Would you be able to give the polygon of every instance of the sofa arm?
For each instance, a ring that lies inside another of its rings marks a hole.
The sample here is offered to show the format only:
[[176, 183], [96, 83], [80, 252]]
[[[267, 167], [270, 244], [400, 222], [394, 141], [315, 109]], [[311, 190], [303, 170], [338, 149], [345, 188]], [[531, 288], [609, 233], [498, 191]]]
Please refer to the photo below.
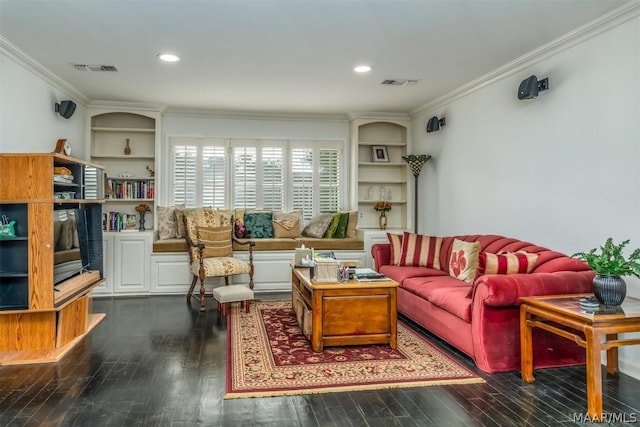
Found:
[[372, 245], [371, 250], [371, 254], [373, 258], [374, 262], [375, 271], [379, 271], [381, 266], [390, 265], [390, 244], [386, 243], [380, 243]]
[[473, 298], [480, 295], [485, 305], [497, 307], [504, 306], [515, 306], [520, 305], [520, 297], [543, 295], [572, 294], [592, 292], [592, 282], [595, 275], [592, 271], [560, 271], [551, 273], [516, 274], [508, 275], [482, 275], [474, 282]]

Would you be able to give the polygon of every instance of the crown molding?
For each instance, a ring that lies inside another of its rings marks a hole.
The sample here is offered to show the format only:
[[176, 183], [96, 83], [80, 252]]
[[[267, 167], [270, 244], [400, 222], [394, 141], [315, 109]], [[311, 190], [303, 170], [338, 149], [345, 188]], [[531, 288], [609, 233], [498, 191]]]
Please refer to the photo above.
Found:
[[236, 119], [273, 120], [309, 121], [336, 122], [344, 123], [348, 121], [348, 116], [341, 114], [316, 114], [294, 113], [282, 113], [251, 111], [210, 110], [200, 109], [168, 108], [162, 113], [166, 115], [197, 117], [220, 117]]
[[135, 102], [114, 101], [100, 100], [92, 100], [86, 105], [90, 108], [115, 109], [125, 111], [141, 111], [162, 112], [167, 107], [163, 104], [158, 104]]
[[69, 97], [74, 99], [75, 102], [86, 106], [90, 99], [83, 93], [53, 73], [41, 64], [21, 50], [7, 39], [0, 35], [0, 52], [15, 62], [31, 71], [35, 75], [62, 92]]
[[380, 120], [391, 119], [407, 120], [411, 118], [408, 113], [396, 113], [374, 112], [354, 112], [348, 114], [349, 120], [362, 119]]
[[634, 18], [640, 16], [640, 0], [634, 0], [548, 43], [525, 54], [487, 74], [464, 85], [413, 110], [409, 114], [412, 120], [432, 110], [441, 108], [445, 105], [470, 94], [497, 81], [501, 80], [530, 66], [598, 35]]

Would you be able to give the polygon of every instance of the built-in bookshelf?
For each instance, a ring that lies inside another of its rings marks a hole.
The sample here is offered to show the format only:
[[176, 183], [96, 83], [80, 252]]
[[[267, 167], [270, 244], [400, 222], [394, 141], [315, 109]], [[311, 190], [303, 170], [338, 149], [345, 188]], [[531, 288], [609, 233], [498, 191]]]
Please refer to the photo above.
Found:
[[360, 216], [358, 224], [358, 229], [379, 229], [379, 213], [374, 210], [374, 206], [377, 202], [386, 201], [392, 203], [392, 209], [386, 215], [388, 220], [387, 229], [405, 229], [409, 226], [410, 220], [409, 215], [411, 202], [408, 197], [408, 165], [401, 157], [407, 154], [408, 142], [408, 120], [401, 119], [357, 118], [351, 121], [352, 164], [354, 176], [352, 190], [352, 205], [356, 205]]
[[[145, 222], [145, 230], [153, 229], [153, 217], [155, 209], [155, 190], [156, 148], [159, 136], [160, 116], [158, 112], [144, 111], [125, 111], [113, 109], [94, 108], [89, 110], [90, 120], [91, 159], [103, 164], [105, 168], [105, 201], [103, 213], [107, 215], [106, 224], [102, 225], [105, 231], [118, 231], [126, 228], [128, 216], [138, 216], [135, 207], [141, 203], [147, 204], [151, 210]], [[116, 228], [111, 229], [115, 212]]]

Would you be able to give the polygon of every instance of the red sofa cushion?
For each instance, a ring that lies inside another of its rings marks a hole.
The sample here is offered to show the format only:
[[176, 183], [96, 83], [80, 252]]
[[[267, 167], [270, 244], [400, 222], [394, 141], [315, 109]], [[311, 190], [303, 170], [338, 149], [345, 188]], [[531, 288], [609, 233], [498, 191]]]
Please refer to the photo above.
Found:
[[434, 305], [439, 307], [467, 322], [471, 322], [471, 309], [472, 301], [465, 297], [471, 286], [463, 281], [445, 275], [443, 276], [421, 277], [408, 278], [402, 283], [402, 288], [425, 299]]
[[439, 270], [422, 267], [400, 266], [384, 265], [379, 268], [379, 272], [384, 275], [391, 278], [396, 281], [402, 286], [406, 279], [414, 277], [422, 277], [431, 276], [435, 277], [448, 276], [448, 273]]

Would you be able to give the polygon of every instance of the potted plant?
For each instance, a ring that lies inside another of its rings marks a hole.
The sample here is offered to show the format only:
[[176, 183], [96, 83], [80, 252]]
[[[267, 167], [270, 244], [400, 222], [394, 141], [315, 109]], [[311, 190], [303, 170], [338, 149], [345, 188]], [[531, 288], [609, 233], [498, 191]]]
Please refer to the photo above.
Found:
[[575, 258], [586, 262], [596, 274], [593, 281], [594, 287], [594, 293], [597, 300], [604, 305], [617, 306], [621, 304], [626, 295], [626, 284], [622, 276], [634, 276], [640, 278], [640, 249], [635, 249], [628, 258], [624, 257], [623, 250], [629, 244], [630, 240], [626, 240], [618, 244], [614, 244], [613, 239], [609, 237], [603, 246], [592, 249], [588, 252], [580, 252], [571, 256]]

